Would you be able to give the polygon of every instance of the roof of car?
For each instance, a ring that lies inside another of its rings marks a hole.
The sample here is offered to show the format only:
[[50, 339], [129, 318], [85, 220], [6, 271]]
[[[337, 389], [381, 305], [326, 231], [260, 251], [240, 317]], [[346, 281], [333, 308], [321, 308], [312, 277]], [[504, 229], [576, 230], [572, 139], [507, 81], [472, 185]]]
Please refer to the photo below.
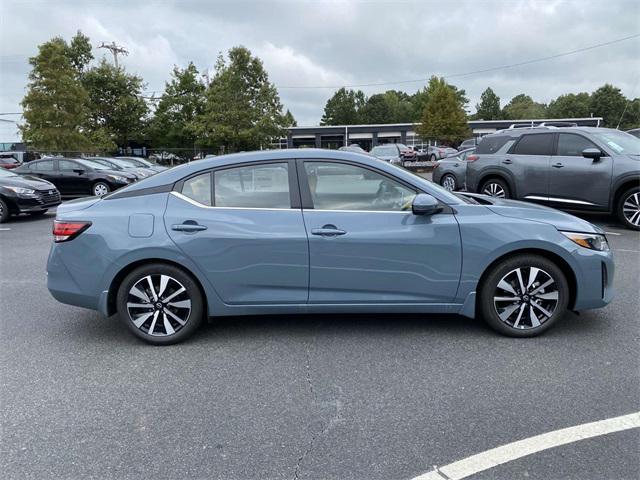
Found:
[[600, 127], [580, 126], [561, 127], [551, 126], [535, 126], [533, 127], [506, 129], [497, 131], [490, 135], [504, 135], [516, 137], [526, 134], [537, 133], [576, 132], [592, 133], [606, 131], [613, 131], [617, 132], [620, 130]]

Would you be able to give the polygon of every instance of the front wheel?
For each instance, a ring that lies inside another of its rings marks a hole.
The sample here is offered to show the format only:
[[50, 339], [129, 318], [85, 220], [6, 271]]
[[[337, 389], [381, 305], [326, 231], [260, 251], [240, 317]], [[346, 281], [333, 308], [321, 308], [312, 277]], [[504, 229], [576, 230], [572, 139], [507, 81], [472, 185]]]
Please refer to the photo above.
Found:
[[111, 189], [109, 185], [105, 182], [98, 182], [93, 185], [92, 190], [93, 195], [96, 196], [101, 197], [109, 193]]
[[635, 230], [640, 230], [640, 187], [634, 187], [623, 193], [618, 202], [617, 209], [617, 213], [620, 220], [626, 227]]
[[4, 223], [5, 222], [9, 219], [10, 213], [8, 206], [5, 201], [0, 198], [0, 223]]
[[126, 276], [119, 287], [117, 297], [117, 310], [120, 318], [134, 335], [149, 343], [156, 345], [165, 345], [177, 343], [191, 336], [202, 322], [204, 311], [203, 297], [197, 284], [191, 276], [179, 268], [164, 264], [150, 264], [136, 269]]
[[493, 267], [480, 286], [479, 307], [481, 315], [490, 327], [503, 334], [515, 337], [530, 337], [538, 335], [552, 327], [566, 312], [569, 298], [569, 289], [567, 280], [561, 269], [549, 259], [535, 255], [520, 255], [503, 260]]

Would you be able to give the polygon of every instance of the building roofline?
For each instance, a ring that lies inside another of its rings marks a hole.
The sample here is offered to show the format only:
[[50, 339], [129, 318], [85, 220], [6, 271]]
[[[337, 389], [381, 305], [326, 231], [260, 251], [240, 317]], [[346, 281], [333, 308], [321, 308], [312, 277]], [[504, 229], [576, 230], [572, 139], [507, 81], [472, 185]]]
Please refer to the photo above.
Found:
[[[343, 128], [355, 128], [378, 127], [410, 127], [420, 125], [422, 122], [413, 122], [411, 123], [369, 124], [318, 125], [288, 127], [288, 130], [292, 131], [297, 130]], [[555, 118], [533, 119], [520, 119], [508, 120], [504, 119], [490, 120], [468, 120], [467, 123], [482, 124], [486, 124], [499, 122], [514, 123], [524, 122], [529, 123], [552, 122], [558, 122], [563, 121], [567, 122], [574, 121], [592, 121], [603, 120], [603, 117], [580, 117], [578, 118]]]

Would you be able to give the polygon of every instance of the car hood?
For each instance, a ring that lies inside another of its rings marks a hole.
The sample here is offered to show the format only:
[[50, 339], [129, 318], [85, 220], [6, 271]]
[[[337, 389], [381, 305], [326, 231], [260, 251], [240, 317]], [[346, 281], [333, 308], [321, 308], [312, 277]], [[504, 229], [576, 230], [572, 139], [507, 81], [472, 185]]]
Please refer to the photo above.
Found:
[[135, 179], [138, 177], [132, 171], [124, 170], [100, 169], [102, 170], [97, 170], [97, 172], [103, 173], [109, 175], [113, 175], [120, 176], [131, 179]]
[[552, 225], [559, 230], [586, 233], [605, 233], [602, 229], [587, 221], [565, 212], [560, 211], [546, 206], [520, 201], [503, 199], [476, 194], [470, 194], [464, 193], [465, 196], [477, 198], [487, 208], [498, 215], [529, 220]]
[[24, 176], [10, 177], [3, 177], [0, 181], [0, 186], [9, 186], [33, 189], [42, 191], [47, 190], [55, 189], [55, 186], [51, 183], [33, 176], [23, 175]]

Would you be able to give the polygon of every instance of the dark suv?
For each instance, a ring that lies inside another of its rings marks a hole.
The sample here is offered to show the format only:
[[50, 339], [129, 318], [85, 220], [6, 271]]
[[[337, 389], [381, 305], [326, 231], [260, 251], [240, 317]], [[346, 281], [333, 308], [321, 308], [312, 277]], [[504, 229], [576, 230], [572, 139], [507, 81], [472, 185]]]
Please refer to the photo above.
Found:
[[640, 139], [619, 130], [589, 127], [566, 127], [541, 126], [529, 128], [506, 129], [485, 137], [478, 145], [473, 160], [467, 162], [467, 187], [469, 191], [499, 197], [539, 202], [558, 208], [616, 213], [627, 228], [640, 230]]

